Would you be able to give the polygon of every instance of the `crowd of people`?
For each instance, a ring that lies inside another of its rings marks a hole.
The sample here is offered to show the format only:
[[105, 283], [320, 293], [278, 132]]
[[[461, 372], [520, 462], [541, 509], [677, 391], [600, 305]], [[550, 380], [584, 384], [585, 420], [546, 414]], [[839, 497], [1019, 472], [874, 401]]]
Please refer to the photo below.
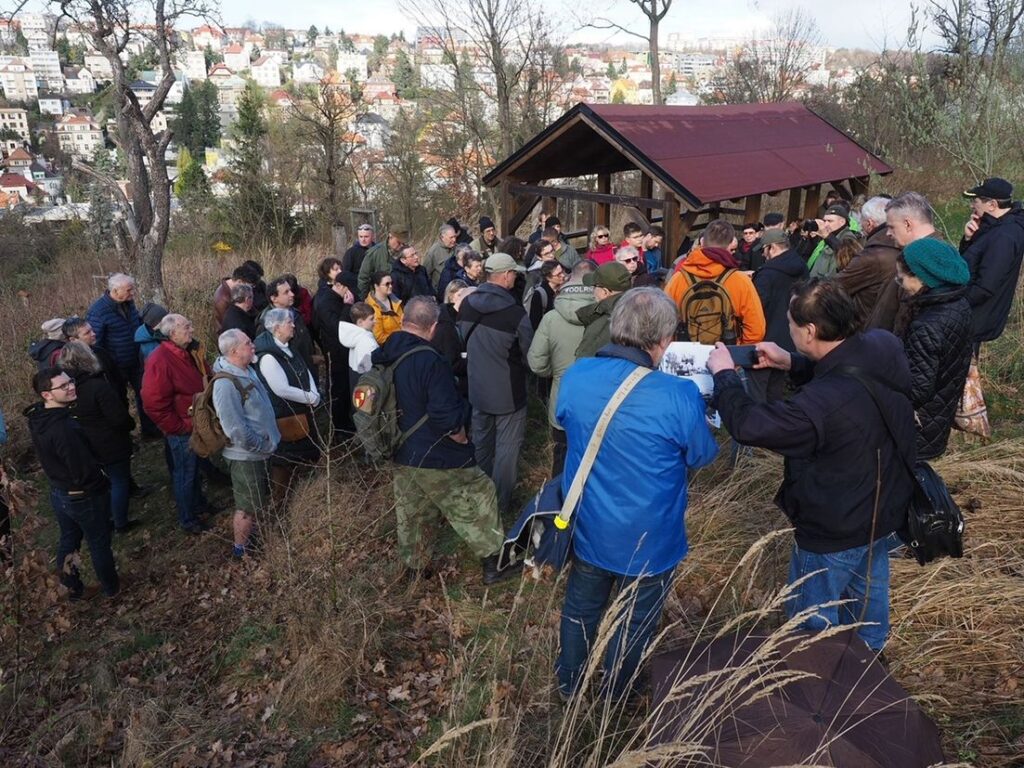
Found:
[[[515, 500], [531, 392], [546, 399], [552, 449], [550, 472], [568, 490], [598, 419], [619, 386], [637, 366], [655, 368], [674, 339], [717, 345], [708, 364], [715, 381], [713, 403], [734, 441], [782, 453], [787, 465], [776, 501], [795, 529], [790, 581], [801, 582], [789, 611], [807, 610], [810, 629], [863, 620], [859, 635], [880, 653], [888, 628], [889, 540], [904, 522], [912, 482], [897, 457], [927, 459], [944, 453], [972, 358], [1005, 328], [1024, 253], [1024, 214], [1008, 182], [994, 177], [967, 191], [973, 211], [957, 249], [937, 234], [930, 202], [914, 191], [852, 203], [833, 193], [814, 219], [790, 222], [774, 212], [738, 228], [723, 218], [711, 221], [675, 254], [662, 252], [665, 232], [657, 225], [626, 223], [619, 241], [606, 226], [595, 227], [581, 253], [569, 243], [556, 216], [542, 214], [529, 238], [499, 237], [494, 221], [482, 216], [475, 239], [454, 219], [444, 223], [422, 258], [403, 225], [392, 226], [378, 243], [373, 226], [364, 223], [344, 257], [323, 259], [312, 291], [288, 273], [266, 282], [260, 264], [245, 261], [217, 286], [211, 305], [219, 356], [211, 363], [190, 319], [152, 303], [136, 310], [133, 278], [117, 273], [84, 317], [50, 319], [29, 351], [40, 367], [32, 383], [40, 401], [26, 413], [61, 531], [56, 563], [72, 598], [86, 594], [81, 575], [64, 561], [86, 540], [102, 591], [111, 596], [120, 589], [110, 535], [131, 529], [130, 499], [147, 491], [132, 480], [132, 390], [141, 434], [163, 440], [179, 526], [190, 535], [211, 527], [203, 481], [230, 482], [234, 498], [233, 555], [244, 558], [254, 545], [254, 525], [268, 509], [286, 509], [295, 479], [315, 466], [332, 443], [353, 444], [356, 383], [373, 365], [391, 370], [401, 439], [392, 461], [399, 555], [410, 579], [430, 578], [433, 534], [444, 518], [481, 560], [484, 583], [492, 584], [515, 573], [497, 566], [503, 528]], [[607, 430], [574, 520], [574, 556], [562, 616], [558, 685], [565, 697], [574, 693], [613, 591], [637, 584], [635, 606], [606, 657], [609, 690], [623, 696], [636, 686], [638, 664], [657, 625], [674, 569], [686, 554], [685, 510], [688, 471], [713, 461], [718, 449], [693, 383], [656, 371], [625, 397]], [[207, 387], [227, 444], [222, 453], [226, 474], [192, 447], [194, 406]], [[729, 346], [756, 345], [757, 365], [740, 376]], [[330, 416], [330, 442], [316, 428], [320, 412]]]

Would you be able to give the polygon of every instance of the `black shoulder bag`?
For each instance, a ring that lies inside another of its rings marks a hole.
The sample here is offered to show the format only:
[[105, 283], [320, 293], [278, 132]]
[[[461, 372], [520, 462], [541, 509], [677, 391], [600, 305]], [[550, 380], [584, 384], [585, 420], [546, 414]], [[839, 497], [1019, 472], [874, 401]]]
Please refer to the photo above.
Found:
[[876, 395], [869, 376], [854, 366], [843, 366], [837, 370], [860, 382], [868, 392], [880, 413], [883, 421], [901, 459], [913, 480], [913, 494], [908, 512], [906, 529], [898, 532], [901, 538], [911, 550], [920, 566], [943, 556], [958, 558], [963, 556], [963, 533], [965, 526], [963, 514], [949, 492], [943, 480], [926, 461], [918, 461], [913, 467], [899, 450], [896, 434], [891, 424], [886, 410]]

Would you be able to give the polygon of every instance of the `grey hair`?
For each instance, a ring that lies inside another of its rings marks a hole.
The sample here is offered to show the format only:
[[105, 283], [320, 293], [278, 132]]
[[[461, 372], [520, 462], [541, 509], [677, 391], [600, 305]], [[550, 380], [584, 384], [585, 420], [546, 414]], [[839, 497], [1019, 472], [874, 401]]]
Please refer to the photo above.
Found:
[[230, 297], [232, 304], [238, 304], [243, 302], [248, 299], [253, 297], [253, 289], [251, 285], [239, 282], [235, 284], [231, 291]]
[[598, 268], [594, 261], [585, 258], [576, 263], [571, 270], [570, 282], [582, 282], [582, 277], [593, 272]]
[[57, 358], [57, 366], [67, 373], [73, 374], [77, 373], [90, 374], [98, 373], [102, 370], [102, 366], [96, 356], [87, 344], [79, 340], [71, 340], [64, 345]]
[[171, 332], [180, 324], [188, 321], [183, 315], [171, 313], [162, 318], [158, 324], [156, 330], [163, 336], [169, 339]]
[[445, 289], [444, 296], [444, 303], [448, 304], [453, 302], [455, 296], [458, 291], [469, 287], [465, 281], [456, 278], [450, 281]]
[[886, 206], [891, 201], [887, 198], [878, 196], [868, 199], [862, 206], [860, 212], [862, 222], [869, 219], [874, 222], [877, 226], [885, 223], [886, 217]]
[[288, 308], [274, 308], [267, 311], [264, 317], [263, 325], [272, 335], [278, 327], [293, 319], [292, 311]]
[[456, 233], [455, 227], [451, 225], [446, 223], [441, 226], [439, 230], [439, 235], [442, 237], [448, 234], [452, 234]]
[[440, 308], [432, 296], [418, 296], [410, 299], [403, 307], [402, 326], [411, 325], [420, 330], [427, 331], [439, 320]]
[[925, 197], [919, 193], [911, 191], [902, 194], [888, 202], [885, 208], [886, 213], [893, 212], [908, 216], [922, 223], [934, 224], [934, 211], [931, 205]]
[[673, 336], [678, 324], [678, 311], [673, 301], [661, 290], [651, 287], [643, 287], [627, 291], [617, 303], [611, 317], [610, 326], [611, 341], [618, 344], [643, 350], [649, 350], [662, 342], [665, 338]]
[[632, 246], [625, 246], [618, 248], [615, 252], [614, 257], [616, 261], [620, 261], [620, 255], [625, 256], [635, 256], [639, 261], [639, 253], [638, 249]]
[[249, 340], [247, 335], [239, 329], [229, 329], [221, 333], [218, 339], [218, 349], [222, 355], [227, 356], [231, 355], [237, 347]]
[[107, 289], [110, 291], [114, 290], [123, 285], [130, 285], [134, 286], [136, 283], [135, 279], [129, 275], [122, 273], [115, 273], [110, 275], [107, 282]]

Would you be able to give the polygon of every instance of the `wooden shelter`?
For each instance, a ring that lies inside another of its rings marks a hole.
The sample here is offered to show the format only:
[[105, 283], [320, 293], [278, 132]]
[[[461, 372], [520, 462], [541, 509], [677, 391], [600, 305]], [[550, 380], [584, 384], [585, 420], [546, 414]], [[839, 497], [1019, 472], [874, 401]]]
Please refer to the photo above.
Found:
[[[773, 196], [788, 192], [787, 219], [810, 218], [817, 214], [823, 185], [831, 185], [847, 198], [867, 191], [870, 175], [891, 173], [892, 168], [801, 103], [712, 106], [662, 106], [578, 104], [483, 177], [487, 187], [500, 186], [502, 231], [508, 236], [516, 231], [540, 200], [549, 200], [552, 211], [558, 198], [594, 203], [594, 223], [609, 226], [611, 205], [636, 207], [650, 222], [654, 211], [661, 211], [666, 237], [662, 252], [671, 257], [689, 231], [701, 229], [710, 220], [731, 214], [749, 222], [761, 218], [763, 195]], [[640, 183], [635, 195], [612, 194], [612, 174], [640, 170]], [[540, 182], [597, 176], [596, 190], [547, 185]]]

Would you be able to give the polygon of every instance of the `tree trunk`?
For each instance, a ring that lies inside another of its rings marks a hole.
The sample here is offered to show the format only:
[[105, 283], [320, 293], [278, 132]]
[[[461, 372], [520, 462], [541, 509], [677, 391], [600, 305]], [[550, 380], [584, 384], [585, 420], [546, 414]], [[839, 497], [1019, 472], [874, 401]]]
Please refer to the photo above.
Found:
[[331, 228], [332, 234], [333, 252], [336, 258], [341, 258], [346, 251], [348, 246], [347, 233], [347, 229], [344, 224], [333, 224]]
[[649, 51], [652, 77], [653, 105], [663, 105], [661, 82], [658, 33], [659, 35], [659, 21], [657, 17], [653, 15], [650, 18], [649, 41]]

